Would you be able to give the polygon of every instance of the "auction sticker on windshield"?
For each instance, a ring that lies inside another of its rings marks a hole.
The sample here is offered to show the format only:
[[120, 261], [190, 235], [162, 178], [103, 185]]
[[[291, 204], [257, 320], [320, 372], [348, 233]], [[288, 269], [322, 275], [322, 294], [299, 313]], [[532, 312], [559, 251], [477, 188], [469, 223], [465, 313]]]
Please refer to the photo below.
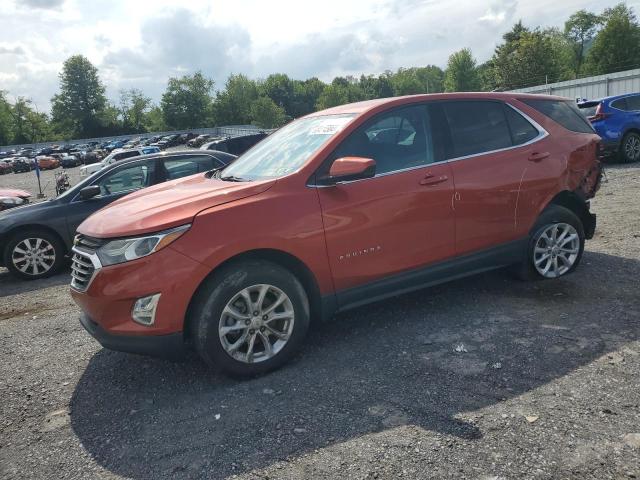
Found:
[[332, 135], [342, 130], [345, 125], [353, 118], [351, 117], [340, 117], [336, 118], [329, 118], [325, 119], [317, 125], [312, 128], [309, 132], [310, 135]]

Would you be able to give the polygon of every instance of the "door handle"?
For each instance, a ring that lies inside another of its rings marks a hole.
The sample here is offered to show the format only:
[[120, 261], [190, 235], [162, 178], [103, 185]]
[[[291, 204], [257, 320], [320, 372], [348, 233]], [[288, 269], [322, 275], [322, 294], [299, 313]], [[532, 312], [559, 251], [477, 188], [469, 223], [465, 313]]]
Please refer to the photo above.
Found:
[[420, 181], [420, 185], [429, 186], [436, 185], [447, 181], [449, 176], [443, 175], [436, 177], [432, 174], [431, 173], [427, 173]]
[[534, 162], [538, 162], [550, 156], [550, 152], [534, 152], [529, 155], [528, 160]]

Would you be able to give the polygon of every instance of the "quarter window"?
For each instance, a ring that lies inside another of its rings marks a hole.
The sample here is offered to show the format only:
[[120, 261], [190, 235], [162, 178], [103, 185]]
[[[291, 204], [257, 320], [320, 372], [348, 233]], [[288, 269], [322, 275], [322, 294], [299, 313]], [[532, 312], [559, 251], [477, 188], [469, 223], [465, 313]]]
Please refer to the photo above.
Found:
[[621, 110], [626, 111], [627, 109], [626, 99], [625, 98], [621, 98], [611, 102], [610, 106], [619, 110]]
[[513, 142], [513, 145], [521, 145], [530, 141], [537, 137], [539, 135], [539, 131], [525, 118], [511, 107], [505, 105], [505, 111]]
[[511, 135], [502, 105], [498, 102], [478, 101], [460, 101], [456, 102], [447, 102], [442, 105], [450, 129], [453, 145], [451, 157], [453, 158], [493, 151], [512, 146]]
[[550, 118], [568, 130], [579, 133], [595, 133], [588, 120], [581, 114], [573, 102], [569, 101], [541, 99], [529, 99], [522, 99], [522, 101]]
[[423, 106], [412, 106], [381, 114], [350, 135], [337, 149], [332, 156], [333, 159], [350, 156], [373, 158], [376, 162], [376, 174], [382, 174], [428, 164], [434, 162], [433, 145], [429, 124], [427, 109]]
[[632, 111], [636, 111], [640, 110], [640, 96], [636, 95], [633, 96], [627, 97], [626, 96], [626, 100], [627, 110]]

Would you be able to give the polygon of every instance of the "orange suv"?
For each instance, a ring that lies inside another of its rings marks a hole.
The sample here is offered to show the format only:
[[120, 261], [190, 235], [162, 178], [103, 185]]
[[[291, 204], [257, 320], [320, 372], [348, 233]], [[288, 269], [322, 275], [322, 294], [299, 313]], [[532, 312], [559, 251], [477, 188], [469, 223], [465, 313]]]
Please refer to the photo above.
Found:
[[380, 99], [331, 108], [296, 120], [269, 136], [226, 168], [150, 187], [115, 202], [82, 222], [75, 240], [71, 292], [83, 312], [81, 323], [105, 348], [171, 357], [192, 346], [208, 364], [233, 375], [254, 375], [282, 365], [301, 344], [311, 321], [373, 301], [475, 273], [510, 266], [523, 278], [556, 278], [574, 271], [581, 259], [585, 239], [593, 236], [596, 218], [589, 210], [589, 200], [599, 188], [601, 169], [598, 157], [600, 139], [572, 102], [560, 97], [503, 93], [459, 93]]

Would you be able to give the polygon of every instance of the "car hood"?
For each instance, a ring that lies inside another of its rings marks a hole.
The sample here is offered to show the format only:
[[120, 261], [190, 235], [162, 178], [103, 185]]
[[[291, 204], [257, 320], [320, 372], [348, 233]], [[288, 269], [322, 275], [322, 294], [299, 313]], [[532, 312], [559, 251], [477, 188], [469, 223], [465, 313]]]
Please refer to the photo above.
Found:
[[144, 189], [124, 197], [90, 216], [78, 228], [78, 232], [92, 237], [109, 238], [137, 235], [159, 231], [192, 222], [193, 218], [203, 210], [261, 193], [270, 188], [276, 181], [270, 180], [251, 182], [228, 182], [207, 178], [202, 174], [167, 182]]
[[31, 193], [28, 192], [24, 190], [16, 189], [0, 189], [0, 197], [17, 197], [24, 198], [31, 197]]

